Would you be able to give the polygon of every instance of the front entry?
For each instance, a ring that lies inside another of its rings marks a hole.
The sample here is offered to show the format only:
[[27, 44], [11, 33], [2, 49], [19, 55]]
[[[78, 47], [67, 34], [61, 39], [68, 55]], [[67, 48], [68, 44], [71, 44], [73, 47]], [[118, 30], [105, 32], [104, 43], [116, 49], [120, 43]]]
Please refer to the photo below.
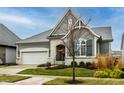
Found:
[[64, 61], [65, 59], [65, 46], [63, 45], [59, 45], [57, 46], [56, 47], [56, 61]]

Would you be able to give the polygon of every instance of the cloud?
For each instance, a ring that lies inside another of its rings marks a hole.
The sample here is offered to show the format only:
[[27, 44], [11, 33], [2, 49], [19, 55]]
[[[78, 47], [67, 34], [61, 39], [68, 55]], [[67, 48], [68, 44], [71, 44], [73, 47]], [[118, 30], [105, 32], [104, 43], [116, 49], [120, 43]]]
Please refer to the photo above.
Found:
[[0, 13], [0, 20], [9, 21], [18, 23], [25, 24], [34, 25], [33, 21], [30, 19], [22, 16], [12, 15], [13, 14], [9, 15], [11, 14]]

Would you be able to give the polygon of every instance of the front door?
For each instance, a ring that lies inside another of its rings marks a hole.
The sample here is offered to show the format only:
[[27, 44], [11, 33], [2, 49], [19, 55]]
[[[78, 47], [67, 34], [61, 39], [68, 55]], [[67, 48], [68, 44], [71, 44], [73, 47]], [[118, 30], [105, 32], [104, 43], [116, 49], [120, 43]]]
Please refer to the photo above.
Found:
[[65, 59], [65, 46], [63, 45], [58, 45], [56, 48], [56, 61], [64, 61]]

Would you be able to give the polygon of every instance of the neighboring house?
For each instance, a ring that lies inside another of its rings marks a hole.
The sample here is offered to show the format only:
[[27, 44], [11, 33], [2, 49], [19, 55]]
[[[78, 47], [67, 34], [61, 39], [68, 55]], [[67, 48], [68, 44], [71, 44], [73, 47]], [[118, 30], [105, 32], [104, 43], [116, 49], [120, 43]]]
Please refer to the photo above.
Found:
[[0, 64], [12, 63], [16, 63], [16, 47], [15, 42], [19, 41], [21, 39], [18, 37], [5, 26], [2, 24], [0, 24]]
[[[20, 41], [16, 43], [17, 45], [17, 63], [20, 64], [40, 64], [48, 62], [59, 64], [60, 63], [65, 62], [65, 64], [70, 64], [72, 60], [72, 59], [67, 51], [67, 49], [61, 39], [67, 35], [69, 30], [68, 29], [70, 26], [70, 24], [73, 25], [77, 22], [79, 17], [78, 17], [69, 9], [58, 23], [54, 28], [36, 35]], [[87, 26], [86, 30], [85, 30], [79, 39], [80, 41], [77, 45], [77, 47], [79, 47], [78, 51], [76, 51], [76, 61], [78, 62], [82, 61], [86, 62], [90, 62], [94, 59], [96, 59], [97, 54], [111, 53], [111, 43], [113, 40], [112, 34], [111, 27], [95, 27], [91, 28]], [[86, 24], [84, 22], [80, 20], [79, 22], [80, 22], [82, 26]]]
[[122, 62], [124, 62], [124, 33], [123, 33], [121, 42], [121, 46], [122, 58]]
[[112, 51], [112, 56], [116, 58], [121, 58], [122, 54], [122, 52], [120, 51]]

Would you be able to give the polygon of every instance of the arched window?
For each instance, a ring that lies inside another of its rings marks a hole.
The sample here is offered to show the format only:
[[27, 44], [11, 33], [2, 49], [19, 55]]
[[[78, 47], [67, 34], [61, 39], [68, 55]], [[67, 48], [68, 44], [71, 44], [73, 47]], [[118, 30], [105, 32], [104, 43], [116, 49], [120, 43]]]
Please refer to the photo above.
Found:
[[81, 41], [81, 44], [85, 44], [86, 42], [85, 41]]

